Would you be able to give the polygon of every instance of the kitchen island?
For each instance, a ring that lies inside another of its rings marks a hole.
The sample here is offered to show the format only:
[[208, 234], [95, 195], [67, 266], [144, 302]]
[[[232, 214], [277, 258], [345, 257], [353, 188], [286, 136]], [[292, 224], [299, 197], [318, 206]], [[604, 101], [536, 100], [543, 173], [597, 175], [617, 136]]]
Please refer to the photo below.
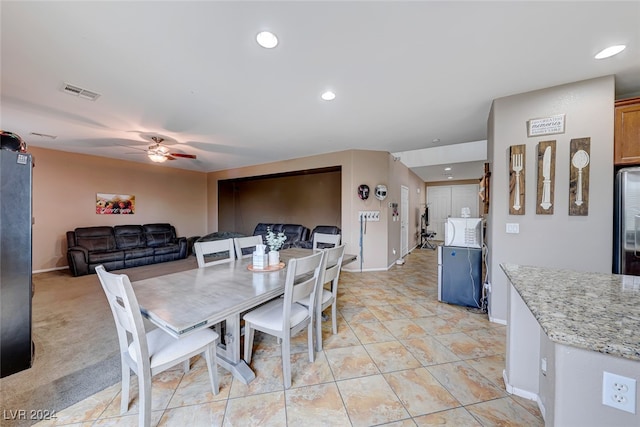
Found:
[[548, 426], [600, 426], [605, 425], [640, 426], [640, 396], [627, 396], [635, 401], [635, 414], [603, 405], [603, 373], [607, 372], [633, 379], [640, 387], [640, 277], [583, 272], [507, 264], [502, 267], [510, 283], [508, 295], [508, 322], [506, 367], [503, 378], [508, 392], [536, 400]]

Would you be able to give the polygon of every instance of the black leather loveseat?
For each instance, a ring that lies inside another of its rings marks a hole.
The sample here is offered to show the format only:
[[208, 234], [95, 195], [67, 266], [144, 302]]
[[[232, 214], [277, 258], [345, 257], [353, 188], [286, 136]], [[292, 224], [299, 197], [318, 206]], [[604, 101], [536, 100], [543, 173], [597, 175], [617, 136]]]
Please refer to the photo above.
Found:
[[[313, 240], [316, 233], [336, 235], [341, 234], [341, 229], [336, 226], [322, 225], [318, 225], [312, 230], [309, 236], [309, 239], [295, 243], [294, 247], [309, 249], [313, 249]], [[322, 249], [331, 246], [323, 243], [319, 243], [318, 247]]]
[[95, 267], [101, 264], [108, 270], [114, 270], [186, 258], [187, 254], [187, 239], [183, 237], [177, 237], [175, 229], [172, 225], [165, 223], [156, 224], [83, 227], [66, 233], [68, 247], [67, 256], [70, 270], [73, 276], [78, 276], [95, 273]]
[[308, 240], [310, 231], [309, 228], [299, 224], [286, 224], [258, 223], [254, 230], [253, 235], [260, 235], [263, 237], [263, 241], [266, 245], [266, 237], [268, 228], [276, 234], [283, 232], [287, 236], [282, 248], [295, 247], [298, 242]]

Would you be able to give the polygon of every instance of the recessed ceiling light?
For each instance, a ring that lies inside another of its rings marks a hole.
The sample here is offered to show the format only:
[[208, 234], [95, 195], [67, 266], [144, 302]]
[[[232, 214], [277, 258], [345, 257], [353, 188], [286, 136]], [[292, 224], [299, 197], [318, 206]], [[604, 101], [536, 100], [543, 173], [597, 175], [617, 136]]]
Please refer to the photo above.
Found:
[[278, 40], [275, 34], [267, 31], [264, 31], [257, 34], [256, 39], [259, 45], [265, 48], [270, 49], [276, 47], [278, 43]]
[[439, 138], [436, 138], [432, 140], [433, 143], [437, 143], [441, 141], [440, 140]]
[[626, 47], [625, 45], [614, 45], [616, 46], [611, 46], [604, 49], [595, 55], [594, 59], [603, 59], [608, 58], [617, 54], [623, 51]]
[[326, 101], [330, 101], [335, 99], [336, 96], [334, 92], [330, 91], [325, 91], [321, 96], [322, 99]]
[[446, 171], [450, 171], [453, 169], [450, 167], [445, 167], [444, 171], [445, 170]]

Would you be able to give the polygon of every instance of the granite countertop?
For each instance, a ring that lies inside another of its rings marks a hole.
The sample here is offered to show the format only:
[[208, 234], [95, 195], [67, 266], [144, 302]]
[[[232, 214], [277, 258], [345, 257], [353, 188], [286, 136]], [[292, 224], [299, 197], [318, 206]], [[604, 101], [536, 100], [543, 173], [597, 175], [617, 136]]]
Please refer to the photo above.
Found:
[[593, 273], [509, 264], [500, 265], [510, 281], [551, 341], [561, 344], [640, 361], [640, 277], [597, 273]]

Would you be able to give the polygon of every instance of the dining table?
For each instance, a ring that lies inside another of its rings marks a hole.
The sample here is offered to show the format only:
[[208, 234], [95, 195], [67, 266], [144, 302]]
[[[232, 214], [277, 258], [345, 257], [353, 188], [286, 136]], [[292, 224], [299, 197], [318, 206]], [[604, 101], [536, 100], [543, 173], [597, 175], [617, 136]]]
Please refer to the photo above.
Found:
[[[217, 347], [218, 364], [232, 373], [235, 377], [247, 385], [255, 378], [255, 374], [241, 357], [241, 314], [270, 300], [279, 297], [284, 293], [287, 266], [289, 259], [305, 257], [313, 253], [312, 249], [290, 248], [279, 251], [283, 267], [276, 270], [257, 270], [252, 267], [252, 257], [242, 258], [227, 262], [146, 279], [133, 282], [132, 286], [143, 316], [170, 335], [180, 338], [202, 328], [211, 327], [221, 322], [225, 323], [224, 333]], [[345, 255], [346, 262], [355, 261], [355, 255]]]

